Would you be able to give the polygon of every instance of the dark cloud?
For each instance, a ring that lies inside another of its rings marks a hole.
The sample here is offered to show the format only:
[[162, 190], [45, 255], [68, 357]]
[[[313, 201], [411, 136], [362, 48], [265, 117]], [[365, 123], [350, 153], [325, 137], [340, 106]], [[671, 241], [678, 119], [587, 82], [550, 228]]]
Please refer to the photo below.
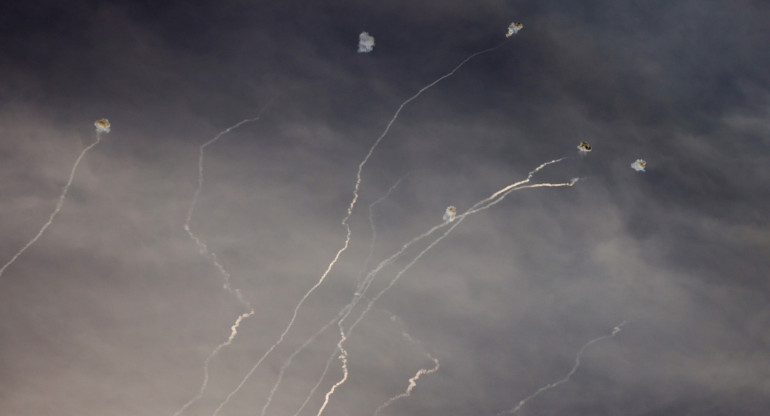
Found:
[[[567, 182], [580, 177], [574, 187], [521, 189], [494, 206], [469, 217], [411, 266], [410, 262], [439, 235], [417, 242], [378, 272], [366, 296], [386, 290], [346, 342], [349, 376], [331, 398], [325, 413], [368, 413], [407, 389], [409, 378], [440, 361], [440, 371], [422, 376], [410, 397], [396, 401], [380, 414], [497, 414], [569, 373], [581, 348], [626, 321], [620, 333], [587, 346], [571, 379], [525, 403], [518, 414], [761, 415], [770, 406], [768, 253], [770, 234], [766, 217], [770, 122], [768, 9], [760, 1], [716, 2], [537, 2], [509, 5], [498, 2], [256, 2], [47, 2], [1, 6], [0, 100], [0, 194], [0, 262], [6, 263], [47, 221], [76, 158], [95, 139], [92, 122], [106, 116], [113, 130], [85, 155], [60, 213], [44, 235], [0, 275], [0, 414], [174, 413], [201, 389], [204, 359], [229, 336], [234, 320], [245, 311], [208, 255], [203, 255], [182, 228], [197, 185], [199, 146], [269, 104], [259, 121], [244, 124], [205, 148], [203, 188], [189, 225], [216, 256], [255, 313], [239, 325], [237, 338], [211, 361], [207, 391], [184, 414], [212, 414], [283, 332], [301, 298], [316, 284], [346, 239], [342, 220], [352, 199], [357, 167], [405, 100], [476, 52], [501, 44], [510, 21], [522, 21], [524, 29], [497, 49], [481, 55], [407, 105], [363, 167], [359, 198], [350, 218], [351, 244], [321, 285], [303, 303], [293, 327], [220, 414], [260, 413], [287, 358], [352, 300], [367, 272], [441, 220], [449, 204], [461, 213], [549, 160], [570, 156], [536, 174], [534, 182]], [[266, 414], [297, 412], [331, 359], [329, 371], [301, 414], [317, 414], [326, 393], [344, 374], [334, 351], [340, 332], [334, 324], [288, 365]], [[370, 54], [355, 53], [362, 30], [377, 38]], [[347, 329], [367, 306], [365, 297], [343, 323]], [[648, 161], [647, 172], [635, 172], [629, 165], [639, 157]], [[575, 147], [586, 139], [593, 151], [581, 157]]]

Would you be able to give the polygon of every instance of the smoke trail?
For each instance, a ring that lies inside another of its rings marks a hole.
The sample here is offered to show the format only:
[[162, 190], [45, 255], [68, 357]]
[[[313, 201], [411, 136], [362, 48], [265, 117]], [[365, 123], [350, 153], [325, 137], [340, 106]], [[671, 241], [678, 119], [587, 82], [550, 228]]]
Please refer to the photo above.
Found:
[[231, 276], [219, 261], [215, 253], [211, 252], [203, 241], [192, 232], [190, 224], [202, 190], [204, 181], [204, 170], [203, 165], [205, 152], [205, 148], [215, 143], [231, 131], [245, 124], [259, 120], [262, 114], [275, 99], [272, 99], [262, 107], [255, 117], [243, 120], [221, 131], [213, 138], [199, 146], [198, 169], [198, 176], [197, 185], [192, 199], [188, 208], [187, 215], [183, 226], [188, 235], [195, 243], [202, 255], [208, 255], [224, 279], [224, 288], [236, 297], [240, 303], [248, 309], [252, 309], [250, 303], [245, 300], [238, 289], [233, 289], [230, 282]]
[[239, 316], [231, 327], [231, 331], [230, 335], [226, 341], [216, 346], [206, 358], [203, 365], [204, 376], [203, 381], [197, 395], [190, 400], [174, 413], [174, 416], [179, 416], [190, 406], [202, 398], [208, 384], [209, 376], [209, 366], [212, 359], [217, 356], [220, 350], [225, 347], [230, 345], [233, 341], [237, 334], [237, 330], [242, 320], [247, 318], [253, 315], [255, 312], [252, 308], [251, 310]]
[[322, 405], [319, 409], [316, 416], [320, 416], [327, 405], [331, 396], [335, 391], [337, 387], [341, 386], [347, 379], [349, 374], [347, 366], [347, 351], [341, 346], [346, 339], [343, 327], [339, 324], [341, 338], [337, 346], [340, 352], [338, 358], [341, 362], [343, 373], [342, 378], [336, 383], [332, 387], [327, 393], [325, 397], [324, 401]]
[[[339, 319], [346, 314], [353, 303], [344, 306], [336, 316], [323, 326], [292, 353], [284, 362], [280, 368], [278, 376], [273, 386], [261, 411], [260, 415], [265, 416], [267, 411], [282, 381], [286, 371], [292, 363], [294, 358], [312, 343], [319, 336], [324, 332]], [[410, 172], [401, 177], [389, 188], [387, 192], [369, 205], [368, 210], [368, 218], [372, 235], [368, 254], [364, 263], [362, 273], [368, 268], [368, 264], [373, 254], [374, 245], [376, 240], [376, 229], [374, 224], [373, 213], [374, 207], [389, 197], [390, 195], [412, 172]]]
[[330, 356], [327, 360], [325, 367], [322, 373], [314, 386], [310, 391], [301, 405], [299, 409], [295, 412], [293, 416], [298, 416], [302, 412], [309, 402], [315, 392], [320, 386], [328, 371], [335, 356], [337, 350], [335, 346], [335, 348]]
[[[383, 410], [394, 402], [403, 398], [409, 397], [412, 391], [417, 385], [417, 381], [421, 376], [433, 374], [440, 369], [440, 365], [438, 359], [434, 358], [430, 353], [426, 352], [425, 355], [434, 362], [434, 367], [430, 369], [425, 368], [421, 368], [413, 377], [408, 380], [408, 386], [405, 392], [392, 397], [378, 407], [374, 412], [374, 416], [376, 416]], [[401, 335], [411, 343], [420, 345], [420, 342], [414, 339], [408, 332], [404, 330]], [[392, 321], [399, 320], [397, 316], [386, 310], [390, 315]]]
[[349, 247], [352, 234], [349, 221], [358, 200], [360, 187], [362, 179], [362, 172], [364, 167], [381, 141], [385, 137], [403, 109], [406, 105], [417, 98], [423, 93], [443, 80], [451, 76], [469, 61], [475, 57], [497, 49], [504, 45], [505, 41], [498, 45], [469, 55], [449, 72], [423, 87], [416, 93], [401, 103], [383, 131], [370, 148], [358, 166], [353, 191], [353, 196], [348, 206], [346, 214], [341, 221], [341, 225], [345, 228], [345, 239], [342, 247], [338, 250], [326, 269], [312, 287], [304, 294], [295, 307], [288, 323], [283, 332], [279, 335], [278, 339], [257, 361], [238, 384], [217, 407], [212, 416], [217, 416], [221, 410], [238, 391], [244, 386], [246, 382], [271, 352], [281, 344], [294, 324], [300, 309], [312, 293], [322, 284], [341, 256]]
[[[367, 314], [376, 301], [393, 287], [403, 274], [407, 271], [437, 244], [445, 238], [470, 215], [487, 209], [497, 204], [513, 191], [530, 188], [549, 187], [569, 187], [574, 186], [578, 179], [574, 178], [568, 182], [556, 183], [542, 183], [527, 185], [535, 174], [547, 166], [562, 161], [564, 157], [543, 163], [531, 171], [526, 178], [500, 189], [488, 197], [476, 203], [464, 213], [456, 217], [455, 221], [443, 223], [434, 227], [403, 245], [401, 249], [370, 272], [363, 284], [363, 288], [350, 304], [354, 305], [360, 300], [378, 272], [386, 265], [393, 261], [404, 252], [406, 248], [428, 236], [440, 228], [451, 224], [445, 232], [436, 238], [422, 250], [403, 268], [397, 273], [387, 286], [370, 299], [366, 307], [348, 329], [347, 335], [343, 330], [344, 335], [337, 344], [337, 349], [341, 350], [345, 339]], [[338, 324], [342, 328], [343, 323], [353, 309], [351, 306]], [[335, 385], [334, 389], [339, 386]]]
[[[332, 325], [347, 311], [344, 307], [338, 314], [322, 327], [291, 354], [284, 362], [281, 367], [277, 378], [269, 394], [265, 404], [262, 409], [260, 415], [264, 416], [272, 401], [276, 392], [278, 389], [283, 379], [285, 372], [292, 363], [294, 358], [307, 347], [314, 342], [317, 337], [328, 329]], [[327, 370], [329, 364], [327, 361]]]
[[622, 327], [626, 324], [625, 320], [613, 328], [611, 334], [598, 337], [584, 344], [578, 352], [576, 356], [574, 364], [572, 368], [565, 377], [555, 382], [546, 385], [538, 389], [534, 393], [520, 401], [514, 408], [498, 413], [497, 416], [501, 416], [507, 414], [513, 414], [519, 411], [526, 403], [540, 394], [546, 391], [556, 387], [569, 381], [570, 377], [576, 372], [581, 362], [580, 359], [585, 350], [591, 345], [604, 339], [612, 338], [621, 331]]
[[203, 369], [203, 380], [198, 393], [175, 412], [173, 416], [179, 416], [194, 403], [201, 399], [208, 385], [209, 377], [209, 364], [218, 355], [219, 351], [231, 344], [237, 335], [239, 326], [243, 320], [254, 315], [255, 311], [250, 303], [244, 299], [239, 289], [232, 288], [230, 274], [219, 261], [215, 253], [210, 251], [204, 241], [193, 233], [190, 226], [194, 211], [202, 190], [204, 179], [204, 171], [203, 167], [205, 148], [215, 143], [226, 134], [244, 124], [259, 120], [266, 108], [275, 100], [271, 99], [253, 118], [245, 119], [223, 130], [210, 140], [199, 146], [198, 171], [198, 177], [197, 186], [187, 212], [186, 218], [183, 226], [188, 235], [195, 243], [199, 250], [200, 254], [209, 256], [214, 266], [218, 269], [224, 280], [224, 289], [236, 297], [239, 303], [249, 310], [238, 316], [232, 326], [228, 339], [215, 347], [204, 360]]
[[421, 368], [413, 377], [408, 380], [409, 384], [405, 392], [398, 395], [392, 397], [385, 402], [376, 409], [373, 416], [377, 416], [381, 411], [390, 405], [397, 400], [408, 397], [411, 395], [412, 390], [416, 387], [416, 383], [419, 378], [423, 375], [428, 375], [436, 372], [440, 369], [439, 361], [433, 357], [429, 353], [428, 355], [434, 363], [434, 367], [430, 369]]
[[[520, 181], [507, 186], [488, 197], [476, 203], [464, 213], [456, 217], [455, 221], [449, 223], [445, 222], [435, 226], [402, 246], [400, 250], [383, 262], [370, 272], [365, 283], [367, 289], [376, 274], [386, 265], [391, 263], [410, 246], [427, 237], [439, 229], [449, 225], [448, 229], [434, 240], [419, 253], [401, 270], [397, 273], [388, 286], [383, 289], [371, 298], [366, 308], [347, 331], [351, 331], [363, 318], [377, 300], [394, 285], [401, 276], [428, 251], [446, 237], [470, 215], [489, 208], [503, 200], [507, 195], [516, 190], [540, 187], [559, 187], [572, 186], [578, 181], [574, 179], [569, 182], [557, 183], [542, 183], [524, 186], [531, 180], [533, 175], [549, 165], [560, 161], [566, 158], [560, 158], [541, 164], [529, 173], [526, 179]], [[342, 318], [341, 323], [350, 314], [348, 313]], [[367, 290], [363, 289], [361, 294]]]
[[[62, 190], [54, 210], [50, 215], [47, 221], [33, 238], [26, 243], [23, 247], [12, 256], [10, 260], [0, 267], [0, 278], [6, 269], [12, 264], [30, 247], [43, 235], [46, 230], [52, 223], [54, 219], [61, 209], [74, 178], [77, 169], [81, 161], [87, 152], [100, 143], [102, 133], [109, 133], [109, 124], [105, 119], [95, 122], [96, 130], [96, 137], [95, 141], [85, 148], [78, 156], [70, 172], [68, 180]], [[103, 123], [107, 123], [105, 128]]]
[[358, 167], [353, 193], [353, 198], [350, 203], [348, 210], [348, 214], [343, 221], [343, 225], [347, 226], [347, 222], [355, 206], [359, 196], [358, 192], [360, 187], [362, 171], [363, 168], [381, 141], [387, 134], [402, 110], [406, 105], [420, 96], [424, 92], [431, 88], [443, 80], [453, 75], [463, 66], [472, 59], [478, 56], [493, 51], [505, 45], [505, 41], [495, 46], [475, 53], [468, 56], [449, 72], [423, 87], [416, 93], [400, 104], [396, 111], [379, 137], [377, 138], [365, 157], [360, 163]]
[[[400, 178], [390, 187], [386, 193], [369, 205], [368, 210], [368, 219], [371, 232], [371, 236], [368, 253], [363, 266], [361, 276], [366, 270], [373, 255], [375, 243], [377, 238], [376, 229], [373, 217], [373, 213], [374, 207], [389, 197], [392, 192], [397, 189], [401, 182], [414, 173], [410, 172]], [[360, 285], [361, 282], [357, 283]]]

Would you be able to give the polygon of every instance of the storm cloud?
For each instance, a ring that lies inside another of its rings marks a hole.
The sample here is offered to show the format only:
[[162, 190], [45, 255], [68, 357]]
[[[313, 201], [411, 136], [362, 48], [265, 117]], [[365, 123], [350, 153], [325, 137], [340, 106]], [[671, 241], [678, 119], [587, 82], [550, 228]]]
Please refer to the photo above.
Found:
[[[0, 263], [6, 264], [47, 222], [79, 156], [94, 140], [94, 120], [109, 119], [110, 130], [80, 161], [61, 209], [45, 232], [0, 275], [0, 414], [172, 414], [198, 415], [281, 414], [317, 414], [332, 387], [344, 378], [324, 406], [324, 414], [496, 415], [511, 409], [544, 386], [571, 377], [515, 409], [517, 414], [642, 415], [764, 415], [770, 406], [770, 231], [766, 212], [770, 202], [770, 11], [762, 1], [536, 1], [248, 2], [97, 2], [75, 1], [0, 5], [0, 77]], [[564, 157], [534, 174], [531, 183], [568, 183], [572, 186], [515, 190], [493, 206], [462, 218], [463, 213], [544, 163]], [[364, 30], [377, 36], [376, 53], [356, 53], [355, 39]], [[339, 359], [340, 315], [345, 329], [376, 299], [344, 343], [344, 363]], [[405, 101], [470, 57], [467, 63], [411, 101]], [[511, 21], [524, 24], [517, 36], [504, 37]], [[230, 343], [210, 355], [231, 336], [235, 322], [249, 310]], [[638, 158], [647, 161], [644, 173], [629, 168]], [[444, 222], [447, 206], [456, 208], [455, 220]], [[185, 230], [185, 223], [206, 247], [204, 251]], [[440, 230], [403, 248], [434, 226]], [[199, 177], [200, 148], [223, 133], [205, 149]], [[329, 328], [293, 354], [326, 324]], [[279, 375], [282, 381], [265, 407]], [[590, 153], [575, 148], [586, 140]]]

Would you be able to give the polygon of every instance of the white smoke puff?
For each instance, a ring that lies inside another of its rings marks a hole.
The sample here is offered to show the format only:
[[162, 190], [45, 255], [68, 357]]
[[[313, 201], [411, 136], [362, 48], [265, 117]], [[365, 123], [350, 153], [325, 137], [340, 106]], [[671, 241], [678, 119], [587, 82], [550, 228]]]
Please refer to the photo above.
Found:
[[358, 53], [368, 53], [372, 51], [374, 47], [375, 43], [375, 38], [367, 33], [369, 32], [362, 32], [359, 36]]
[[447, 207], [445, 212], [443, 216], [443, 220], [446, 222], [451, 222], [455, 219], [456, 215], [456, 208], [454, 206], [450, 206], [448, 207]]
[[633, 170], [640, 172], [645, 172], [646, 165], [646, 161], [642, 159], [638, 159], [630, 165]]
[[98, 133], [109, 133], [110, 131], [110, 126], [111, 126], [108, 120], [106, 119], [101, 119], [94, 122], [94, 125]]
[[509, 25], [508, 30], [506, 36], [506, 38], [513, 36], [513, 35], [518, 33], [522, 28], [523, 30], [523, 24], [514, 22]]

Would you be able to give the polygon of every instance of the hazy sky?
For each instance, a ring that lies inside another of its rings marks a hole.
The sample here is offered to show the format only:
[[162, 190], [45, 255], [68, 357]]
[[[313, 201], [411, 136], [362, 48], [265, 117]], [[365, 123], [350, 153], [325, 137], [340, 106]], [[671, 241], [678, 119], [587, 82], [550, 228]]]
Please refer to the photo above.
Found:
[[[571, 1], [313, 1], [105, 2], [68, 0], [0, 5], [0, 246], [0, 415], [375, 415], [496, 415], [507, 411], [522, 415], [765, 415], [770, 405], [770, 224], [770, 5], [764, 1]], [[546, 162], [565, 157], [536, 173], [528, 184], [550, 183], [562, 186], [520, 190], [415, 242], [415, 238], [441, 224], [446, 206], [455, 205], [459, 215]], [[49, 220], [76, 161], [82, 155], [61, 208], [35, 244], [11, 261]], [[83, 154], [96, 139], [93, 121], [108, 117], [113, 130]], [[357, 53], [360, 32], [375, 37], [373, 52]], [[525, 28], [506, 41], [506, 28], [514, 20]], [[452, 75], [409, 99], [481, 50]], [[646, 173], [630, 169], [637, 157], [648, 160]], [[582, 157], [575, 146], [587, 140], [594, 150]], [[202, 157], [202, 187], [198, 188], [200, 146], [208, 142]], [[194, 236], [210, 250], [201, 254]]]

